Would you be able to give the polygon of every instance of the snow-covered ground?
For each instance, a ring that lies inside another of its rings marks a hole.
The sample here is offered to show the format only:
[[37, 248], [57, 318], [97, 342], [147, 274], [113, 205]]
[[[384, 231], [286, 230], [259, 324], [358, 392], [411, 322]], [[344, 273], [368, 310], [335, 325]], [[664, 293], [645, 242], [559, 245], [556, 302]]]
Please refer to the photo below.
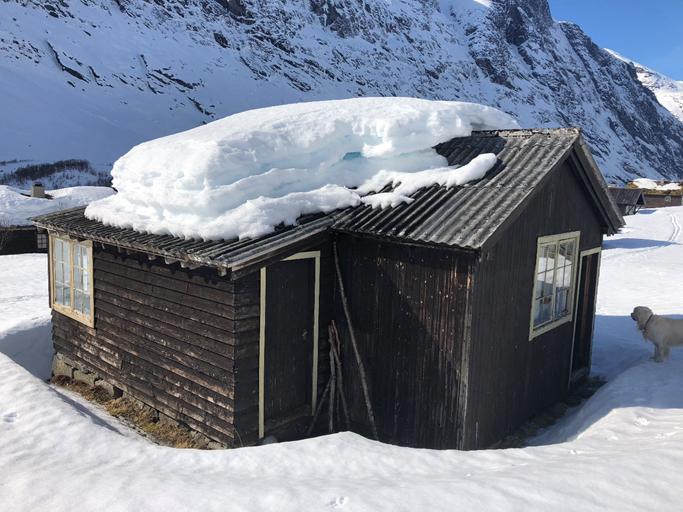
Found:
[[638, 188], [643, 189], [665, 191], [680, 191], [682, 186], [678, 183], [668, 183], [663, 185], [659, 185], [656, 180], [645, 178], [634, 179], [633, 182]]
[[55, 390], [21, 366], [30, 361], [34, 375], [47, 376], [35, 363], [50, 360], [44, 256], [0, 256], [0, 353], [0, 382], [0, 508], [10, 510], [254, 510], [301, 511], [337, 509], [356, 510], [526, 510], [617, 510], [621, 511], [680, 510], [683, 494], [683, 349], [673, 351], [670, 360], [660, 365], [650, 360], [652, 346], [643, 342], [628, 315], [634, 305], [650, 305], [656, 313], [678, 315], [683, 311], [681, 223], [683, 208], [669, 208], [630, 216], [624, 233], [606, 240], [603, 255], [593, 370], [610, 381], [579, 409], [538, 438], [530, 448], [469, 452], [416, 450], [385, 445], [346, 433], [298, 442], [222, 451], [180, 450], [160, 447], [138, 437], [91, 406]]
[[23, 190], [0, 184], [0, 226], [22, 226], [32, 224], [29, 220], [32, 217], [46, 214], [65, 209], [88, 205], [92, 201], [98, 200], [112, 195], [115, 191], [111, 187], [80, 186], [46, 191], [49, 198], [29, 197], [30, 191]]

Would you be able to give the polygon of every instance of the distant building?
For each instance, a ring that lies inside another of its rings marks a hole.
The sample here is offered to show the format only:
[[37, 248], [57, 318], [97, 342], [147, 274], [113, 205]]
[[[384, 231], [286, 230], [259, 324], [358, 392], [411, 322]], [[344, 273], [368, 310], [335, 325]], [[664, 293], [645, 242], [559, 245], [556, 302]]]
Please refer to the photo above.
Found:
[[[47, 231], [38, 228], [28, 221], [26, 225], [12, 225], [4, 226], [0, 222], [0, 255], [31, 253], [43, 253], [47, 252], [48, 246], [48, 240]], [[37, 181], [32, 187], [30, 194], [24, 194], [30, 197], [51, 199], [49, 195], [46, 195], [43, 185]]]
[[680, 183], [671, 182], [666, 180], [655, 180], [644, 178], [639, 178], [627, 184], [626, 189], [640, 189], [643, 194], [645, 208], [655, 208], [673, 206], [681, 206], [683, 190]]
[[[483, 131], [435, 147], [453, 165], [464, 165], [480, 154], [495, 153], [499, 162], [482, 180], [460, 187], [427, 187], [414, 194], [412, 202], [381, 210], [363, 205], [332, 213], [301, 217], [298, 224], [257, 239], [204, 241], [146, 234], [86, 219], [82, 208], [41, 216], [34, 223], [50, 232], [50, 299], [53, 310], [54, 372], [70, 375], [83, 371], [226, 446], [252, 445], [273, 434], [280, 439], [304, 438], [331, 378], [328, 327], [333, 319], [341, 332], [340, 359], [351, 430], [368, 435], [372, 430], [363, 384], [364, 376], [380, 441], [415, 447], [472, 449], [492, 446], [531, 417], [560, 400], [589, 373], [599, 264], [603, 235], [616, 233], [624, 222], [578, 129]], [[346, 302], [365, 372], [358, 370], [339, 282], [344, 283]], [[325, 413], [314, 431], [325, 431]]]
[[622, 215], [634, 215], [645, 205], [645, 201], [643, 191], [637, 188], [628, 188], [610, 187], [609, 191], [614, 201], [617, 205]]
[[643, 190], [644, 204], [645, 208], [656, 208], [674, 206], [681, 206], [683, 203], [681, 193], [673, 191], [665, 191]]

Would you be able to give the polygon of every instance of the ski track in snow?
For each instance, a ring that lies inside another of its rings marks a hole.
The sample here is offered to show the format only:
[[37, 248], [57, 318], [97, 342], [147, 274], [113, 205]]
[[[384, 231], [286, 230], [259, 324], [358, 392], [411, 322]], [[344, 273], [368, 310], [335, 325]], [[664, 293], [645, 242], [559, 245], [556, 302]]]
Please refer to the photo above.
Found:
[[43, 255], [0, 256], [0, 509], [69, 511], [76, 507], [85, 510], [267, 510], [288, 511], [341, 509], [357, 511], [384, 510], [582, 510], [658, 511], [679, 510], [683, 495], [683, 350], [674, 350], [670, 360], [660, 365], [649, 360], [653, 346], [643, 343], [628, 314], [634, 305], [648, 305], [661, 314], [682, 314], [683, 290], [678, 286], [662, 288], [658, 283], [679, 283], [682, 254], [680, 222], [683, 207], [649, 211], [628, 218], [625, 232], [606, 240], [598, 299], [593, 372], [609, 377], [609, 382], [582, 406], [535, 439], [530, 448], [471, 452], [416, 450], [380, 444], [348, 432], [299, 442], [221, 451], [180, 450], [155, 446], [80, 397], [54, 389], [40, 380], [48, 376], [52, 352]]
[[[681, 228], [677, 214], [668, 214], [671, 225], [671, 229], [670, 233], [666, 239], [665, 242], [672, 244], [676, 244], [680, 242]], [[618, 258], [633, 257], [645, 253], [661, 249], [664, 246], [655, 246], [642, 249], [633, 250], [626, 252], [618, 252], [611, 254], [603, 255], [602, 261], [613, 259], [611, 258]]]

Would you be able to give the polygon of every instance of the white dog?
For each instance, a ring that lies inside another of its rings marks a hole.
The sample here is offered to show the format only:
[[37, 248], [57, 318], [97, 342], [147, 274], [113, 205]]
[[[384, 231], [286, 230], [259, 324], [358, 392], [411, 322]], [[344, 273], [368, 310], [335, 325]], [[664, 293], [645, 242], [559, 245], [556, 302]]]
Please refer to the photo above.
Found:
[[654, 314], [650, 308], [641, 306], [635, 307], [630, 317], [637, 322], [637, 327], [641, 332], [646, 341], [651, 341], [655, 346], [654, 358], [656, 362], [663, 362], [669, 356], [670, 348], [673, 346], [683, 345], [683, 319], [672, 319]]

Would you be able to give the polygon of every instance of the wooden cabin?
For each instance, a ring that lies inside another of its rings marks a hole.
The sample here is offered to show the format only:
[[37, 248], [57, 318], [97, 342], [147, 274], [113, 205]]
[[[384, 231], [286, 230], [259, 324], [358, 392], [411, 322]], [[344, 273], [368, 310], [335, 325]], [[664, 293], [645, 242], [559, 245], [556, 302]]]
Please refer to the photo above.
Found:
[[657, 208], [683, 205], [683, 198], [680, 191], [667, 191], [643, 190], [644, 202], [645, 208]]
[[[148, 234], [105, 225], [86, 218], [80, 208], [35, 218], [36, 224], [50, 232], [50, 283], [56, 372], [90, 372], [91, 380], [104, 382], [228, 447], [256, 444], [268, 436], [289, 439], [306, 436], [319, 404], [324, 408], [331, 375], [341, 371], [351, 430], [391, 443], [417, 447], [473, 449], [492, 446], [531, 417], [562, 399], [590, 370], [593, 323], [602, 237], [616, 232], [624, 222], [578, 129], [483, 131], [436, 147], [451, 165], [463, 165], [479, 154], [496, 153], [499, 162], [482, 180], [459, 188], [429, 187], [415, 193], [413, 202], [382, 210], [365, 206], [301, 218], [296, 227], [284, 227], [260, 239], [203, 241]], [[340, 330], [339, 364], [330, 349], [328, 328], [333, 320]], [[321, 414], [315, 432], [326, 432], [326, 414]], [[359, 352], [353, 351], [352, 332]]]
[[28, 226], [16, 226], [0, 227], [0, 255], [32, 253], [46, 253], [48, 245], [48, 235], [45, 230], [36, 228], [33, 224]]
[[[0, 213], [0, 255], [20, 254], [29, 253], [47, 253], [48, 237], [46, 230], [36, 228], [32, 223], [27, 223], [20, 225], [3, 225], [2, 216]], [[21, 194], [28, 197], [32, 197], [44, 199], [53, 199], [45, 191], [44, 187], [40, 182], [36, 182], [32, 186], [30, 194]]]
[[636, 214], [645, 204], [643, 192], [641, 189], [633, 188], [609, 187], [609, 191], [613, 200], [623, 216]]

